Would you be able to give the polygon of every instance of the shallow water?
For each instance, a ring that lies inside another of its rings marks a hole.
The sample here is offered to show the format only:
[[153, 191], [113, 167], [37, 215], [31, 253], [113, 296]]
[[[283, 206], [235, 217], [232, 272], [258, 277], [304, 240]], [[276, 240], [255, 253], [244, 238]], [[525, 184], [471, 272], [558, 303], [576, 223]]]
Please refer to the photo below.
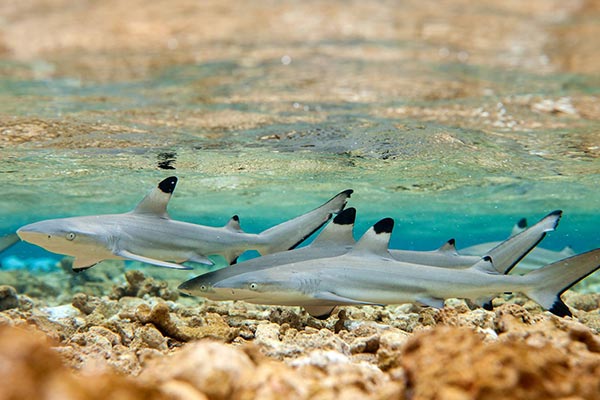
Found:
[[[233, 213], [241, 216], [243, 229], [254, 233], [315, 207], [343, 189], [356, 190], [349, 204], [358, 208], [357, 236], [379, 219], [390, 215], [398, 221], [391, 246], [398, 248], [434, 249], [453, 236], [460, 247], [507, 237], [515, 221], [525, 216], [531, 224], [555, 208], [565, 210], [559, 229], [547, 237], [542, 246], [558, 250], [569, 244], [579, 253], [599, 246], [600, 112], [597, 105], [600, 85], [597, 60], [556, 40], [566, 35], [589, 35], [585, 8], [506, 5], [491, 3], [473, 10], [458, 1], [443, 13], [426, 5], [407, 3], [388, 15], [392, 5], [383, 1], [376, 6], [355, 4], [346, 14], [343, 3], [335, 2], [321, 10], [316, 4], [300, 5], [285, 2], [275, 9], [260, 1], [246, 10], [259, 21], [252, 28], [242, 18], [222, 20], [215, 4], [207, 3], [208, 15], [193, 7], [170, 7], [165, 18], [155, 22], [157, 10], [147, 6], [146, 19], [124, 22], [115, 3], [84, 11], [59, 4], [49, 20], [65, 24], [44, 46], [19, 41], [19, 29], [49, 23], [35, 12], [7, 30], [5, 47], [10, 49], [0, 63], [0, 183], [5, 189], [0, 199], [0, 232], [9, 232], [24, 224], [46, 218], [129, 211], [160, 179], [173, 174], [181, 179], [170, 207], [173, 218], [210, 225], [223, 225]], [[142, 29], [138, 37], [115, 29], [104, 42], [75, 18], [83, 12], [96, 16], [110, 14], [127, 27]], [[196, 37], [187, 22], [197, 18], [221, 28]], [[184, 28], [148, 33], [139, 24]], [[24, 255], [35, 249], [23, 243], [12, 250]], [[327, 15], [330, 24], [318, 24], [318, 15]], [[302, 31], [287, 30], [272, 21], [278, 21]], [[463, 22], [471, 24], [473, 35], [462, 28]], [[11, 11], [24, 17], [25, 11], [15, 6]], [[372, 19], [358, 18], [365, 11]]]

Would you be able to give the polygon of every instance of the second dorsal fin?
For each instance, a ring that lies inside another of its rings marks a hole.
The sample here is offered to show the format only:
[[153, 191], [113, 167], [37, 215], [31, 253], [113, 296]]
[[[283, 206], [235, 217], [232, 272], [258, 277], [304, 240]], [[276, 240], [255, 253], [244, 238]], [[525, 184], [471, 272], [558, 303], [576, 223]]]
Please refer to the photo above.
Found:
[[133, 211], [133, 213], [140, 214], [150, 214], [165, 218], [169, 218], [167, 211], [167, 205], [175, 189], [177, 182], [177, 177], [173, 176], [165, 179], [158, 184], [158, 186], [145, 196], [143, 200], [139, 203]]
[[232, 231], [237, 232], [242, 232], [242, 230], [240, 224], [239, 216], [234, 214], [228, 222], [224, 227], [225, 228]]
[[457, 254], [456, 246], [455, 243], [456, 243], [454, 238], [451, 238], [445, 243], [440, 247], [436, 250], [439, 252]]

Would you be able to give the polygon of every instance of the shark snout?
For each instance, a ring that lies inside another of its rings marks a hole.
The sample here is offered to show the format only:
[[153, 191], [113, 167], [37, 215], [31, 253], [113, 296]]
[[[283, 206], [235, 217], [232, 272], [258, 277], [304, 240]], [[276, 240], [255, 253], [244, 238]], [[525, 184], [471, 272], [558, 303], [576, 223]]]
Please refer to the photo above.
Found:
[[21, 240], [36, 244], [42, 240], [49, 238], [51, 236], [44, 229], [36, 224], [29, 224], [18, 229], [16, 233], [21, 239]]

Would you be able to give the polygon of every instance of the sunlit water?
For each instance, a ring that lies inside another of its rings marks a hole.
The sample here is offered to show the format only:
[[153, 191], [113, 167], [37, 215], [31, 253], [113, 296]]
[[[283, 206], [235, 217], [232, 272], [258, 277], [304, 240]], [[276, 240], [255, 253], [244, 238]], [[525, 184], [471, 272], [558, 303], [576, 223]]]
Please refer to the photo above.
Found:
[[[600, 88], [597, 76], [536, 67], [538, 58], [516, 57], [514, 67], [438, 42], [381, 37], [312, 40], [310, 45], [287, 38], [255, 44], [230, 44], [221, 56], [212, 46], [206, 59], [169, 65], [167, 61], [142, 76], [98, 80], [86, 78], [86, 72], [53, 76], [44, 72], [62, 66], [39, 61], [20, 64], [0, 62], [3, 69], [17, 72], [0, 76], [0, 185], [0, 233], [8, 233], [27, 223], [54, 217], [127, 212], [164, 177], [175, 174], [181, 179], [169, 208], [172, 218], [213, 226], [223, 226], [233, 214], [239, 214], [244, 231], [257, 232], [316, 207], [344, 189], [356, 190], [348, 204], [357, 208], [356, 238], [381, 217], [393, 217], [396, 221], [391, 248], [433, 250], [450, 238], [456, 238], [458, 248], [506, 238], [515, 222], [524, 216], [531, 224], [555, 209], [565, 211], [559, 227], [542, 242], [542, 247], [559, 250], [568, 245], [580, 253], [600, 246], [600, 200], [599, 123], [593, 107]], [[0, 257], [59, 257], [21, 243]], [[117, 66], [124, 54], [107, 55]], [[66, 56], [61, 62], [76, 63]]]

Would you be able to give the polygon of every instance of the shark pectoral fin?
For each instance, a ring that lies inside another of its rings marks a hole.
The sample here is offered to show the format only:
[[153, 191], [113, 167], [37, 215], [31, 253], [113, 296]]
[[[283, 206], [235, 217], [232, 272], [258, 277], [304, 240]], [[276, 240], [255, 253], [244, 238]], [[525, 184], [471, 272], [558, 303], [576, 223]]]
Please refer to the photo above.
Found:
[[444, 307], [444, 299], [431, 297], [427, 296], [417, 297], [416, 301], [422, 304], [433, 308], [440, 309]]
[[371, 302], [356, 300], [351, 298], [343, 297], [331, 292], [319, 292], [314, 294], [314, 298], [321, 300], [324, 302], [329, 302], [341, 305], [383, 305], [376, 303]]
[[214, 265], [214, 262], [207, 257], [202, 255], [196, 254], [188, 259], [188, 261], [189, 261], [205, 265], [209, 265], [210, 266]]
[[236, 264], [239, 257], [243, 252], [236, 251], [232, 251], [230, 252], [222, 253], [221, 255], [223, 256], [229, 265]]
[[484, 309], [489, 311], [493, 310], [493, 307], [492, 300], [496, 297], [494, 296], [490, 297], [484, 297], [475, 299], [473, 302], [480, 307]]
[[87, 269], [92, 267], [101, 261], [104, 261], [101, 259], [94, 258], [76, 257], [73, 261], [72, 266], [72, 270], [76, 272], [80, 272]]
[[305, 311], [310, 315], [315, 318], [323, 320], [327, 319], [331, 314], [335, 308], [337, 306], [304, 306]]
[[153, 265], [158, 266], [175, 269], [185, 270], [189, 270], [193, 268], [182, 265], [154, 259], [134, 254], [126, 250], [120, 250], [114, 253], [116, 255], [123, 258], [135, 261], [137, 261]]

